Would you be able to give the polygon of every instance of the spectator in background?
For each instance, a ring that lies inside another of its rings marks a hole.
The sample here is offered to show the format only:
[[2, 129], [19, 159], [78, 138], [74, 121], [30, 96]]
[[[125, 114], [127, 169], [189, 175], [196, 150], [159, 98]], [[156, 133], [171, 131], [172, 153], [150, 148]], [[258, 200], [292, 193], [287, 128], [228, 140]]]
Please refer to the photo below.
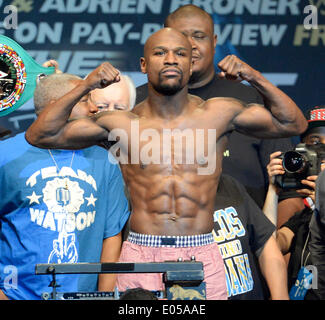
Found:
[[316, 285], [312, 290], [316, 294], [317, 299], [324, 300], [325, 298], [325, 210], [324, 206], [325, 192], [325, 171], [323, 170], [319, 176], [316, 185], [316, 207], [315, 212], [312, 216], [310, 226], [310, 235], [309, 250], [311, 259], [311, 265], [314, 266], [317, 271], [314, 274]]
[[[295, 213], [295, 214], [281, 225], [274, 235], [281, 251], [283, 255], [289, 254], [288, 273], [288, 289], [290, 290], [295, 283], [299, 272], [302, 267], [313, 264], [309, 248], [309, 244], [311, 239], [311, 233], [310, 224], [315, 208], [315, 191], [317, 175], [313, 175], [301, 180], [301, 183], [307, 187], [296, 191], [304, 197], [304, 209]], [[275, 152], [270, 155], [270, 162], [268, 166], [269, 180], [270, 182], [267, 196], [263, 211], [275, 226], [278, 224], [277, 204], [278, 195], [281, 190], [275, 183], [275, 176], [285, 174], [281, 159], [279, 158], [281, 152]], [[312, 109], [307, 112], [306, 117], [309, 123], [308, 128], [301, 136], [301, 142], [310, 145], [318, 145], [323, 144], [325, 149], [325, 117], [322, 116], [325, 114], [325, 106], [320, 106]], [[309, 290], [305, 296], [305, 300], [316, 299], [315, 290]], [[320, 155], [320, 161], [324, 163], [325, 159], [323, 159], [324, 155]], [[322, 163], [321, 169], [322, 171], [325, 167]]]
[[[219, 183], [215, 201], [214, 220], [214, 230], [215, 240], [218, 244], [225, 266], [228, 297], [231, 300], [261, 300], [270, 298], [275, 300], [279, 299], [283, 300], [288, 299], [286, 263], [277, 246], [275, 240], [272, 235], [275, 230], [275, 226], [266, 218], [262, 211], [240, 183], [230, 176], [222, 173]], [[265, 283], [267, 286], [268, 290], [265, 289]]]
[[[132, 110], [134, 108], [136, 100], [136, 91], [135, 86], [131, 78], [123, 74], [120, 74], [120, 81], [100, 89], [95, 89], [90, 92], [90, 98], [92, 103], [98, 108], [97, 112], [106, 111], [128, 110]], [[52, 59], [45, 62], [42, 66], [49, 67], [54, 66], [57, 74], [63, 72], [59, 69], [59, 65], [57, 61]]]
[[[124, 184], [119, 167], [108, 161], [108, 151], [96, 146], [75, 151], [42, 149], [29, 145], [23, 132], [12, 138], [0, 143], [0, 179], [1, 189], [0, 212], [0, 299], [28, 300], [41, 298], [41, 293], [49, 291], [50, 276], [35, 276], [35, 265], [39, 263], [118, 262], [122, 242], [121, 231], [129, 216], [128, 202], [124, 194]], [[58, 99], [71, 90], [83, 80], [78, 77], [60, 73], [41, 79], [35, 91], [34, 99], [36, 115], [40, 113], [44, 106]], [[58, 275], [57, 279], [61, 292], [82, 291], [113, 291], [116, 275], [107, 275], [92, 275]], [[71, 118], [87, 117], [99, 111], [88, 95], [81, 98], [72, 111]], [[123, 92], [116, 91], [115, 98]], [[8, 269], [8, 266], [15, 266], [15, 269]], [[17, 283], [13, 280], [18, 277]]]
[[136, 90], [133, 82], [131, 78], [127, 76], [122, 74], [119, 82], [110, 85], [104, 88], [92, 90], [90, 94], [93, 102], [96, 106], [98, 108], [99, 112], [104, 111], [132, 110], [135, 104], [136, 96]]

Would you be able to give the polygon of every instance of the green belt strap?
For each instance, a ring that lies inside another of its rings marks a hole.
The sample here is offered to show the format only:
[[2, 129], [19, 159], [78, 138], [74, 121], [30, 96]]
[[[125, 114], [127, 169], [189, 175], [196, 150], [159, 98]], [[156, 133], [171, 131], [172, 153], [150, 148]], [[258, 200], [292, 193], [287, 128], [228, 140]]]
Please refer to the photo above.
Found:
[[42, 74], [49, 75], [55, 72], [55, 67], [44, 67], [40, 65], [18, 44], [13, 40], [0, 34], [0, 117], [8, 114], [16, 110], [26, 102], [33, 97], [34, 92], [37, 82], [38, 76]]

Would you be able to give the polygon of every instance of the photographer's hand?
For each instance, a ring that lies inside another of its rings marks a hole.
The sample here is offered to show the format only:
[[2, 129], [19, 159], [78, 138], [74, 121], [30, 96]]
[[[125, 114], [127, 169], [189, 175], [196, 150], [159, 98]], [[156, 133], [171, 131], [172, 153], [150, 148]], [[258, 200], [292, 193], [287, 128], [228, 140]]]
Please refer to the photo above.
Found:
[[[270, 161], [267, 167], [269, 178], [269, 186], [265, 202], [263, 207], [263, 211], [267, 218], [277, 227], [279, 226], [278, 219], [278, 195], [280, 191], [281, 193], [281, 188], [276, 185], [274, 180], [276, 175], [284, 175], [285, 171], [282, 165], [282, 159], [278, 158], [281, 154], [281, 152], [275, 152], [270, 155]], [[273, 235], [280, 250], [283, 255], [289, 252], [289, 251], [294, 234], [289, 228], [285, 227], [280, 227], [282, 228], [277, 228]]]
[[269, 188], [274, 189], [274, 190], [278, 195], [281, 190], [278, 186], [275, 185], [275, 177], [276, 175], [280, 175], [285, 173], [285, 171], [282, 165], [282, 160], [278, 157], [282, 154], [280, 153], [282, 152], [278, 151], [273, 153], [270, 155], [270, 161], [268, 165], [267, 164], [267, 168], [269, 179]]
[[278, 195], [281, 190], [278, 186], [275, 185], [275, 176], [280, 174], [284, 174], [285, 172], [282, 165], [282, 160], [278, 157], [281, 155], [281, 151], [277, 151], [270, 155], [270, 161], [267, 167], [268, 174], [269, 178], [269, 185], [268, 190], [264, 204], [263, 209], [264, 213], [275, 226], [277, 225], [277, 215], [278, 199]]
[[296, 190], [296, 192], [306, 197], [310, 197], [313, 201], [315, 204], [315, 195], [316, 181], [318, 177], [317, 175], [312, 175], [314, 176], [309, 176], [305, 179], [301, 180], [301, 183], [305, 185], [310, 187], [312, 189], [305, 188], [307, 189], [302, 189]]

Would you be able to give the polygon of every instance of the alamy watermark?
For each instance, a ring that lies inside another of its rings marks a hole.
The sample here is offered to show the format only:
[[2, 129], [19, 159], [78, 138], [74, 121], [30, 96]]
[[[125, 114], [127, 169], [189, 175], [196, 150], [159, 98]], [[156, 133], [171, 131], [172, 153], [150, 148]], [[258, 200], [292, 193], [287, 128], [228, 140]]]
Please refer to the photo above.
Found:
[[110, 153], [114, 156], [115, 160], [109, 157], [111, 162], [123, 164], [138, 164], [145, 166], [150, 164], [171, 165], [172, 163], [176, 165], [196, 165], [198, 175], [210, 175], [215, 173], [217, 156], [216, 151], [217, 129], [191, 129], [187, 128], [182, 130], [178, 128], [170, 129], [165, 128], [160, 130], [151, 128], [142, 129], [140, 133], [139, 120], [132, 120], [130, 134], [123, 129], [116, 128], [110, 131], [107, 141], [116, 142], [110, 149]]
[[4, 273], [6, 276], [4, 277], [4, 281], [3, 285], [6, 290], [15, 289], [19, 288], [18, 287], [18, 270], [16, 266], [12, 265], [8, 265], [4, 267]]
[[[3, 8], [3, 13], [8, 15], [1, 22], [3, 28], [8, 30], [13, 29], [18, 29], [18, 9], [16, 6], [12, 5], [8, 5]], [[1, 2], [0, 0], [0, 6], [1, 4], [2, 0]]]
[[311, 4], [304, 7], [304, 9], [303, 13], [307, 15], [304, 20], [303, 24], [305, 29], [308, 30], [314, 29], [318, 29], [318, 7], [314, 5]]
[[306, 278], [304, 279], [304, 283], [303, 285], [305, 289], [310, 290], [308, 289], [313, 289], [317, 290], [318, 288], [318, 271], [316, 266], [312, 265], [308, 265], [304, 267], [312, 274], [312, 278], [311, 282]]

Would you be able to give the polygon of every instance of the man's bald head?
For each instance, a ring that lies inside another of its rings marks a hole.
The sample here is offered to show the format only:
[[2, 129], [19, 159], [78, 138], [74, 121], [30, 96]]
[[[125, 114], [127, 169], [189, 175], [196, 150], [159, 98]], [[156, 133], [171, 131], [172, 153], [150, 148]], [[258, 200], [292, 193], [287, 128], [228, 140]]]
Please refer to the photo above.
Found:
[[94, 104], [98, 107], [99, 111], [104, 111], [127, 110], [132, 110], [135, 104], [136, 96], [136, 91], [135, 86], [131, 78], [125, 75], [120, 74], [120, 81], [112, 84], [104, 88], [100, 89], [96, 89], [91, 92], [91, 97]]
[[145, 58], [149, 50], [166, 42], [166, 40], [170, 40], [172, 39], [184, 47], [184, 49], [189, 50], [191, 53], [191, 46], [188, 40], [182, 33], [177, 30], [172, 28], [167, 27], [159, 30], [151, 35], [147, 40], [144, 46], [144, 54]]
[[142, 73], [147, 73], [149, 85], [153, 87], [156, 91], [166, 95], [172, 95], [181, 90], [187, 85], [190, 76], [192, 72], [192, 46], [185, 35], [175, 29], [169, 28], [163, 28], [151, 35], [146, 42], [144, 48], [144, 56], [140, 60]]
[[212, 33], [214, 29], [214, 24], [213, 20], [209, 14], [199, 7], [194, 5], [188, 4], [190, 5], [185, 5], [179, 8], [173, 12], [169, 14], [165, 20], [164, 25], [165, 27], [169, 27], [172, 26], [173, 22], [180, 18], [190, 18], [194, 16], [199, 16], [205, 21], [209, 21], [209, 23], [211, 27]]

